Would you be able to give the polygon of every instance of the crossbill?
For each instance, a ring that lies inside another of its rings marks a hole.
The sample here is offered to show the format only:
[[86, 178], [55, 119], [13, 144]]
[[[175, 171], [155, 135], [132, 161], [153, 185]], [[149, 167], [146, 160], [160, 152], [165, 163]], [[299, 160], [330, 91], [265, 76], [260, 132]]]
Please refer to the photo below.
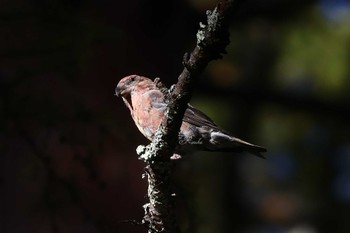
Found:
[[[249, 143], [233, 136], [218, 126], [205, 114], [188, 103], [188, 107], [185, 112], [179, 134], [178, 140], [179, 144], [175, 149], [175, 153], [180, 156], [195, 151], [212, 151], [235, 152], [243, 152], [245, 151], [260, 157], [264, 157], [261, 153], [266, 152], [266, 149], [260, 146]], [[149, 78], [137, 75], [129, 75], [120, 80], [115, 90], [115, 94], [122, 97], [125, 104], [129, 109], [132, 117], [138, 129], [147, 139], [152, 140], [167, 110], [167, 106], [164, 94], [156, 84]]]

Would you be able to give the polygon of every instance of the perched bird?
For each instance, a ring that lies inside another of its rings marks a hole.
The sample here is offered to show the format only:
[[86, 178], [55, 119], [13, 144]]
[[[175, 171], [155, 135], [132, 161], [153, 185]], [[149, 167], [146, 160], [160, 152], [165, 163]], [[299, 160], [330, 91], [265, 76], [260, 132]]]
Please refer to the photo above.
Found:
[[[263, 158], [262, 152], [266, 152], [266, 149], [260, 146], [249, 143], [238, 138], [234, 137], [224, 130], [218, 127], [209, 117], [199, 110], [188, 104], [188, 108], [185, 112], [179, 134], [179, 144], [174, 152], [180, 156], [193, 151], [213, 151], [236, 152], [241, 152], [245, 151]], [[147, 139], [152, 140], [161, 122], [167, 108], [164, 94], [152, 80], [146, 77], [135, 75], [129, 75], [120, 80], [115, 90], [115, 94], [122, 97], [123, 101], [129, 109], [132, 117], [137, 127], [140, 131]]]

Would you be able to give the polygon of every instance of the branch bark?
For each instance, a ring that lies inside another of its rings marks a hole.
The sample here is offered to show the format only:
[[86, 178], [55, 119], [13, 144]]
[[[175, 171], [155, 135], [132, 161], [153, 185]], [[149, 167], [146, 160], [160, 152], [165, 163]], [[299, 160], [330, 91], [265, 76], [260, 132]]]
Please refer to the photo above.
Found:
[[180, 232], [179, 227], [176, 221], [174, 210], [174, 196], [171, 191], [170, 178], [173, 168], [173, 161], [169, 160], [178, 144], [178, 135], [184, 114], [190, 100], [200, 74], [211, 60], [222, 58], [222, 54], [226, 53], [225, 48], [229, 43], [228, 22], [228, 16], [232, 9], [232, 1], [226, 1], [219, 3], [213, 11], [207, 11], [207, 24], [200, 23], [200, 28], [197, 34], [197, 44], [191, 54], [185, 54], [183, 61], [184, 69], [178, 78], [178, 82], [168, 91], [165, 87], [166, 98], [168, 105], [168, 111], [159, 128], [152, 142], [147, 146], [138, 146], [137, 152], [142, 160], [146, 162], [145, 174], [148, 180], [148, 193], [149, 203], [144, 205], [145, 215], [142, 222], [147, 225], [149, 233], [176, 233]]

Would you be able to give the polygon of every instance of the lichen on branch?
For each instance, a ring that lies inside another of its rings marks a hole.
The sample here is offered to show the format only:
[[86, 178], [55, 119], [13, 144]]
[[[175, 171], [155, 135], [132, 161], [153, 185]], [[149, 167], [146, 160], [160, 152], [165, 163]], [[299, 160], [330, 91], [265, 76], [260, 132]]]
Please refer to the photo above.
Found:
[[178, 143], [178, 135], [182, 121], [185, 112], [200, 74], [211, 60], [220, 59], [225, 52], [225, 48], [229, 44], [228, 21], [228, 16], [232, 6], [231, 1], [225, 1], [218, 4], [216, 8], [212, 11], [207, 11], [207, 24], [200, 23], [200, 27], [197, 33], [197, 44], [193, 51], [189, 54], [185, 54], [183, 61], [184, 69], [178, 78], [178, 82], [169, 90], [156, 78], [155, 83], [160, 86], [165, 94], [168, 106], [167, 113], [162, 121], [152, 142], [146, 146], [140, 146], [136, 149], [140, 159], [147, 163], [145, 170], [148, 182], [148, 193], [149, 203], [144, 205], [145, 215], [142, 222], [147, 225], [149, 233], [163, 232], [176, 233], [180, 232], [174, 213], [174, 200], [171, 188], [170, 176], [172, 172], [173, 163], [170, 159]]

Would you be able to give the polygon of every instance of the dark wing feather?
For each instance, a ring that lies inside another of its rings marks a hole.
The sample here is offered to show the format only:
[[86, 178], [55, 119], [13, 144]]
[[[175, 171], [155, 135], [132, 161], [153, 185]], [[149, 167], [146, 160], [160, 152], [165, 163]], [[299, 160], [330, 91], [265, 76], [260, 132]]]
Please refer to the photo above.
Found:
[[211, 119], [205, 114], [199, 110], [193, 107], [192, 105], [188, 104], [188, 107], [185, 112], [184, 116], [183, 121], [187, 122], [197, 127], [199, 127], [206, 126], [215, 130], [222, 131], [224, 131], [216, 125], [213, 121], [212, 119]]
[[229, 151], [238, 150], [236, 151], [244, 150], [260, 157], [264, 158], [264, 157], [261, 153], [266, 151], [266, 149], [260, 146], [252, 144], [237, 138], [230, 136], [230, 134], [224, 130], [220, 128], [205, 114], [199, 110], [188, 104], [188, 107], [185, 112], [183, 120], [184, 121], [193, 125], [197, 127], [201, 127], [205, 126], [215, 131], [218, 131], [228, 135], [228, 136], [232, 137], [233, 142], [235, 142], [235, 148], [223, 148], [219, 150], [221, 151]]

